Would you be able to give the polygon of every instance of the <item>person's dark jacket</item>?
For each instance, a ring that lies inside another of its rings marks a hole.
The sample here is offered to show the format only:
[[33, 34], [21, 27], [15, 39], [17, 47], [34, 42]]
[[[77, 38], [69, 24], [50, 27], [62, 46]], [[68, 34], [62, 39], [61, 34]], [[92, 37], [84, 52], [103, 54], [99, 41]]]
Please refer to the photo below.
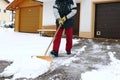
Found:
[[63, 25], [61, 26], [64, 28], [73, 27], [74, 25], [74, 21], [73, 16], [76, 14], [77, 10], [77, 6], [75, 0], [55, 0], [53, 7], [54, 14], [56, 18], [56, 22], [57, 28], [59, 26], [58, 19], [64, 17], [64, 15], [67, 19]]

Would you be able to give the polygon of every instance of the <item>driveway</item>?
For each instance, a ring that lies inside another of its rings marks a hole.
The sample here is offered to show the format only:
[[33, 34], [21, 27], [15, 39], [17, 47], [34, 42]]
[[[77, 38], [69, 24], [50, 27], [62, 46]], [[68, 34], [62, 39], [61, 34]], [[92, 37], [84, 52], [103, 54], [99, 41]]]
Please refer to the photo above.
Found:
[[[51, 67], [49, 71], [43, 75], [42, 75], [35, 79], [24, 79], [26, 78], [22, 79], [23, 78], [17, 80], [80, 80], [81, 78], [81, 73], [83, 73], [87, 71], [92, 71], [90, 70], [96, 69], [95, 65], [106, 65], [110, 63], [110, 58], [108, 54], [108, 52], [112, 52], [115, 53], [115, 57], [118, 59], [120, 59], [120, 42], [117, 40], [100, 40], [84, 39], [79, 39], [78, 43], [75, 44], [72, 49], [72, 56], [68, 56], [64, 54], [66, 53], [59, 53], [60, 57], [56, 58], [53, 59], [53, 62]], [[0, 61], [0, 72], [2, 72], [5, 67], [11, 64], [11, 62], [4, 61]], [[5, 80], [2, 78], [0, 78], [0, 80]], [[68, 63], [65, 62], [69, 61], [68, 62]]]

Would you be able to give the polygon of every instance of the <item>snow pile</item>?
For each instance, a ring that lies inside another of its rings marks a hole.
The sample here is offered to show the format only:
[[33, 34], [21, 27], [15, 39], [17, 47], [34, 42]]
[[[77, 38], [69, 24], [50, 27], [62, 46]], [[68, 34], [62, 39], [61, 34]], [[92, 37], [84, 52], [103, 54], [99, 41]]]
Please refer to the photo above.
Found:
[[29, 58], [26, 58], [19, 60], [14, 61], [13, 64], [12, 64], [6, 68], [5, 69], [1, 74], [0, 72], [0, 77], [8, 77], [13, 75], [13, 79], [11, 80], [15, 80], [17, 78], [34, 78], [38, 77], [38, 76], [43, 74], [49, 70], [50, 66], [50, 62], [49, 62], [45, 60], [41, 60], [43, 59], [32, 57], [34, 58], [27, 57]]
[[[13, 74], [13, 79], [24, 77], [22, 78], [35, 78], [47, 72], [50, 67], [50, 63], [44, 60], [36, 58], [31, 58], [31, 56], [38, 55], [44, 55], [45, 51], [49, 44], [52, 39], [51, 37], [43, 37], [38, 35], [40, 34], [25, 33], [15, 32], [14, 29], [8, 28], [1, 28], [0, 26], [0, 56], [0, 60], [10, 61], [14, 62], [12, 64], [5, 68], [4, 72], [0, 73], [0, 77], [5, 77], [12, 76]], [[65, 49], [65, 47], [66, 39], [62, 39], [60, 49], [61, 52], [66, 52]], [[73, 40], [73, 44], [78, 42], [77, 38], [76, 40]], [[48, 54], [50, 50], [52, 50], [52, 44], [48, 52]]]
[[82, 80], [120, 80], [120, 60], [117, 60], [114, 56], [113, 54], [115, 54], [115, 52], [108, 52], [109, 55], [112, 62], [108, 65], [106, 66], [100, 66], [96, 67], [100, 69], [97, 70], [94, 70], [87, 72], [81, 74], [81, 76]]

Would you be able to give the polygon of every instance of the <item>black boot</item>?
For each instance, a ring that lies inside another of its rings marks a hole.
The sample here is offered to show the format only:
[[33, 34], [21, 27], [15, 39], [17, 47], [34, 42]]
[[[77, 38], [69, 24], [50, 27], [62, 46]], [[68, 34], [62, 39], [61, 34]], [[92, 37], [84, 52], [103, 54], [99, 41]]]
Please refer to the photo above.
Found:
[[52, 56], [53, 55], [56, 57], [58, 57], [58, 52], [57, 52], [53, 50], [50, 52]]
[[67, 55], [71, 55], [71, 52], [67, 52]]

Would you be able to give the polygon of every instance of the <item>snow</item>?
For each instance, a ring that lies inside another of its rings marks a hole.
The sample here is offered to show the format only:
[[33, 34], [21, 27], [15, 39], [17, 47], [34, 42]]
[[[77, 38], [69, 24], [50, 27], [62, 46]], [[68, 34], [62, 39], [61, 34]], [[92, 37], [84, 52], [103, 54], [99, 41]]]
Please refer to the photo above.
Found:
[[41, 59], [35, 58], [34, 58], [28, 57], [30, 58], [26, 58], [22, 60], [18, 60], [14, 61], [15, 62], [6, 68], [5, 69], [3, 73], [1, 73], [1, 76], [4, 77], [4, 76], [7, 77], [12, 76], [14, 73], [13, 80], [15, 80], [17, 78], [33, 78], [33, 79], [37, 77], [39, 76], [37, 75], [41, 75], [49, 70], [50, 63], [47, 61]]
[[108, 65], [106, 66], [95, 66], [99, 69], [98, 70], [94, 70], [87, 72], [81, 74], [82, 78], [82, 80], [120, 80], [120, 60], [117, 60], [114, 56], [113, 54], [115, 54], [115, 52], [108, 52], [109, 55], [112, 62]]
[[9, 0], [11, 2], [14, 0]]
[[[43, 74], [49, 70], [50, 66], [50, 62], [49, 62], [45, 60], [39, 59], [35, 57], [31, 58], [31, 56], [40, 55], [44, 55], [45, 51], [50, 43], [50, 41], [53, 39], [50, 37], [40, 37], [40, 35], [39, 34], [25, 33], [15, 32], [14, 29], [8, 28], [0, 28], [0, 38], [1, 36], [0, 43], [0, 60], [12, 61], [13, 62], [10, 66], [6, 67], [4, 71], [1, 74], [0, 72], [0, 77], [8, 77], [12, 75], [14, 75], [12, 79], [21, 78], [21, 77], [24, 78], [24, 77], [27, 78], [34, 78], [38, 77], [38, 76]], [[66, 39], [62, 39], [62, 43], [61, 46], [63, 47], [60, 47], [60, 51], [65, 52], [65, 45], [64, 45], [66, 41], [64, 40]], [[49, 53], [52, 47], [52, 44], [48, 52]], [[77, 43], [76, 40], [75, 43]], [[49, 55], [48, 53], [47, 55]]]
[[[22, 33], [14, 32], [14, 30], [12, 29], [0, 28], [0, 38], [1, 36], [0, 42], [1, 46], [0, 44], [0, 60], [14, 61], [13, 62], [13, 63], [5, 69], [3, 73], [0, 74], [0, 76], [5, 77], [10, 76], [14, 74], [14, 75], [13, 79], [23, 77], [29, 78], [33, 78], [37, 77], [42, 74], [48, 71], [48, 70], [50, 66], [50, 62], [48, 62], [48, 61], [36, 58], [35, 57], [31, 58], [31, 56], [36, 55], [43, 55], [44, 48], [46, 48], [49, 41], [50, 40], [48, 37], [48, 42], [46, 38], [39, 38], [41, 37], [37, 34]], [[47, 44], [45, 44], [46, 42]]]
[[[17, 78], [33, 78], [33, 79], [47, 72], [51, 66], [51, 65], [48, 61], [34, 57], [31, 58], [31, 56], [38, 55], [44, 55], [44, 53], [50, 42], [52, 38], [50, 37], [43, 37], [38, 34], [33, 33], [29, 33], [15, 32], [14, 29], [8, 28], [0, 28], [0, 60], [3, 60], [13, 62], [12, 64], [6, 67], [2, 73], [0, 73], [0, 77], [7, 77], [13, 75], [13, 78], [10, 80], [14, 80]], [[120, 60], [116, 59], [113, 55], [117, 53], [115, 52], [111, 52], [109, 51], [107, 52], [110, 58], [111, 62], [107, 65], [94, 65], [95, 69], [91, 71], [87, 71], [81, 74], [81, 80], [119, 80], [120, 78]], [[51, 64], [55, 66], [53, 67], [60, 65], [69, 66], [72, 64], [70, 63], [78, 60], [78, 57], [76, 57], [77, 54], [82, 54], [82, 52], [84, 53], [88, 46], [87, 45], [83, 45], [82, 47], [77, 50], [79, 52], [74, 56], [64, 60], [64, 63], [62, 59], [56, 59], [57, 64]], [[62, 38], [60, 50], [61, 54], [65, 52], [65, 44], [66, 42], [64, 38]], [[95, 44], [93, 44], [94, 52], [96, 52], [100, 51], [103, 47], [99, 45]], [[77, 44], [78, 39], [73, 39], [73, 44]], [[111, 46], [107, 45], [107, 49], [110, 50], [111, 48]], [[51, 46], [48, 52], [52, 49], [52, 46]], [[93, 42], [91, 41], [90, 41], [91, 43]], [[50, 53], [46, 54], [49, 55], [49, 54]], [[119, 48], [119, 45], [118, 46]]]
[[70, 63], [79, 59], [75, 57], [75, 56], [73, 57], [72, 57], [68, 59], [67, 59], [63, 62], [60, 64], [66, 66], [70, 66], [72, 64]]

